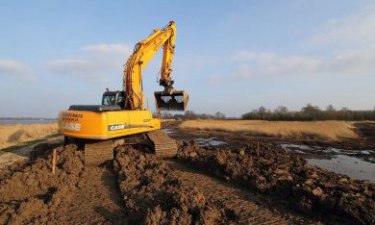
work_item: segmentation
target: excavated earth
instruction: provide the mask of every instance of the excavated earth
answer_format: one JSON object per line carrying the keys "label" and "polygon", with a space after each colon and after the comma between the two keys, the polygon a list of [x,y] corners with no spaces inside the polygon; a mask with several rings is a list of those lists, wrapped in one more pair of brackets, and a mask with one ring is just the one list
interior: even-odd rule
{"label": "excavated earth", "polygon": [[[150,153],[149,146],[142,144],[129,144],[134,141],[128,140],[125,145],[117,146],[114,150],[114,159],[96,167],[85,166],[83,153],[73,145],[64,146],[44,145],[34,152],[30,162],[15,164],[0,171],[0,224],[161,224],[375,224],[375,185],[367,181],[354,180],[348,177],[307,165],[304,159],[294,154],[264,143],[258,146],[255,142],[249,142],[241,146],[237,145],[230,148],[216,147],[200,147],[197,143],[179,141],[179,152],[175,159],[159,159]],[[57,152],[57,166],[56,175],[51,174],[51,153],[54,148]]]}
{"label": "excavated earth", "polygon": [[0,224],[45,224],[47,223],[54,224],[54,217],[62,205],[66,204],[71,201],[74,201],[72,193],[77,187],[83,168],[83,162],[82,153],[76,150],[74,146],[69,146],[65,147],[60,147],[55,150],[60,153],[56,164],[57,170],[55,177],[51,173],[50,154],[43,154],[28,164],[24,165],[14,165],[3,172],[0,177]]}
{"label": "excavated earth", "polygon": [[249,190],[276,197],[289,202],[292,207],[301,212],[307,214],[315,214],[336,220],[344,220],[336,222],[342,223],[351,222],[365,224],[375,224],[375,184],[366,181],[354,180],[347,176],[337,174],[312,166],[307,165],[304,159],[282,149],[277,149],[271,145],[264,144],[259,146],[254,143],[249,144],[236,150],[222,149],[210,149],[199,148],[198,144],[185,142],[179,153],[177,158],[195,168],[241,186]]}
{"label": "excavated earth", "polygon": [[142,153],[130,146],[123,146],[116,149],[116,155],[114,165],[115,171],[118,171],[118,181],[121,193],[123,197],[125,209],[130,219],[130,224],[235,224],[237,219],[232,210],[228,208],[221,202],[211,199],[207,199],[205,195],[196,188],[184,186],[180,178],[176,175],[172,169],[163,162],[158,161],[154,155]]}

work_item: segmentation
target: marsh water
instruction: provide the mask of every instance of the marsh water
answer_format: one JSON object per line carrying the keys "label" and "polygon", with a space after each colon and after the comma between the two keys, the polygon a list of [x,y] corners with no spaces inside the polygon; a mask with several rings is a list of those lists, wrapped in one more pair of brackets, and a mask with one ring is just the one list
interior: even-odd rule
{"label": "marsh water", "polygon": [[329,147],[315,146],[292,144],[281,144],[281,147],[288,151],[292,151],[306,158],[307,162],[312,165],[318,166],[324,169],[337,173],[347,175],[355,179],[368,180],[375,183],[375,149],[361,150],[352,150]]}

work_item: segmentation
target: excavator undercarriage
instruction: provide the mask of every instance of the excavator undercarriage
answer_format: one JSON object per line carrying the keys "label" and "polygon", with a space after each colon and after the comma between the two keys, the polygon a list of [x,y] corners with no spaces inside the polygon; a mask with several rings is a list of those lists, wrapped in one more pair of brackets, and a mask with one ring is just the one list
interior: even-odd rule
{"label": "excavator undercarriage", "polygon": [[[101,141],[97,141],[80,139],[66,139],[64,144],[76,144],[78,148],[84,151],[85,163],[85,167],[98,166],[109,160],[113,160],[114,148],[119,145],[125,144],[130,138],[116,138],[118,139],[113,139]],[[154,130],[156,131],[151,131],[144,134],[137,134],[132,136],[133,140],[136,139],[138,143],[142,143],[148,145],[154,154],[159,158],[172,158],[176,156],[178,148],[176,141],[168,136],[167,134],[160,130]]]}

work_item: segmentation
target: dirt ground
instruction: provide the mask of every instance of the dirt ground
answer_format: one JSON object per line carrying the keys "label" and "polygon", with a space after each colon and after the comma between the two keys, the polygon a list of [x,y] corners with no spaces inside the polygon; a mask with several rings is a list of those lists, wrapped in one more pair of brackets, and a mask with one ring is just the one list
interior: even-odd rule
{"label": "dirt ground", "polygon": [[[285,200],[290,202],[290,206],[301,212],[308,214],[325,214],[329,213],[329,217],[337,219],[342,219],[347,217],[349,221],[353,219],[359,222],[371,224],[375,222],[375,185],[367,181],[354,180],[347,176],[336,174],[313,166],[307,165],[305,160],[300,157],[282,150],[266,145],[262,145],[258,147],[255,143],[234,151],[223,149],[209,149],[199,148],[196,143],[189,144],[185,143],[177,158],[182,161],[194,166],[196,168],[218,177],[231,183],[240,185],[250,190]],[[345,223],[344,220],[339,223]],[[335,213],[337,217],[333,216]]]}
{"label": "dirt ground", "polygon": [[[60,143],[42,144],[30,154],[30,160],[14,163],[0,170],[0,224],[232,224],[375,224],[375,184],[368,181],[357,180],[309,165],[297,154],[275,147],[270,139],[246,136],[224,135],[227,146],[203,146],[193,141],[195,137],[218,136],[218,133],[202,134],[203,131],[186,130],[178,131],[174,123],[166,127],[175,131],[169,134],[178,141],[180,147],[177,157],[172,159],[159,159],[149,153],[149,146],[141,144],[132,144],[136,138],[129,138],[125,145],[117,146],[114,150],[114,159],[96,167],[85,167],[83,153],[73,145],[62,147]],[[56,176],[51,175],[51,153],[54,148],[58,151]],[[370,137],[373,127],[363,127],[363,132]]]}

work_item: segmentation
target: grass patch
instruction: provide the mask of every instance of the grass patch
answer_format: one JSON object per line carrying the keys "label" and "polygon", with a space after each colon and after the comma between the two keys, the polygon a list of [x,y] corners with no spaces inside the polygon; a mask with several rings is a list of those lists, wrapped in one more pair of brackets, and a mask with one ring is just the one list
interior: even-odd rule
{"label": "grass patch", "polygon": [[246,132],[278,137],[287,138],[313,136],[335,141],[343,139],[356,139],[358,137],[354,130],[353,122],[341,121],[274,121],[252,120],[188,120],[190,121],[185,121],[180,124],[180,128],[189,128],[207,130],[218,130],[232,132]]}
{"label": "grass patch", "polygon": [[23,125],[19,124],[15,125],[0,125],[0,148],[4,148],[9,146],[18,145],[22,143],[38,139],[41,139],[51,135],[57,134],[58,128],[56,122],[51,124],[31,124]]}

